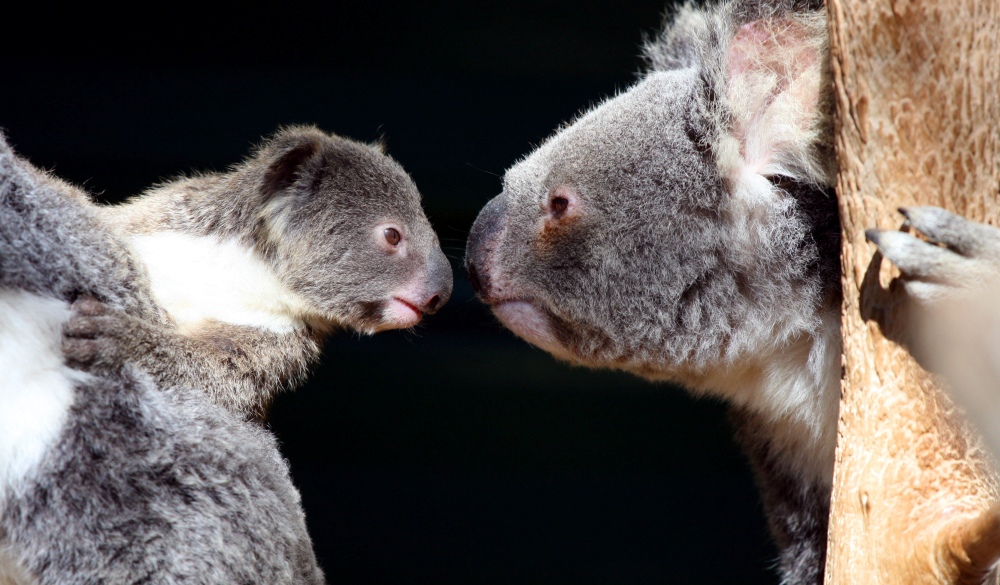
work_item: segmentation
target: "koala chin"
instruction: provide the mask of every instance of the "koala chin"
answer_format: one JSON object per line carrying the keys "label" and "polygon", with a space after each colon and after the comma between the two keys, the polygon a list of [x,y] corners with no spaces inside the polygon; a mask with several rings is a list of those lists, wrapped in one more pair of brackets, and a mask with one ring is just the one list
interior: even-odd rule
{"label": "koala chin", "polygon": [[649,69],[635,85],[578,117],[505,173],[502,193],[486,205],[471,230],[465,264],[475,289],[502,323],[531,343],[570,363],[629,371],[649,379],[675,381],[698,393],[720,396],[732,404],[737,430],[757,473],[773,534],[781,550],[780,568],[786,583],[812,583],[821,581],[835,443],[840,371],[839,270],[840,228],[832,185],[835,163],[831,141],[831,98],[828,94],[826,28],[822,2],[731,2],[699,8],[687,6],[673,15],[664,31],[645,48]]}

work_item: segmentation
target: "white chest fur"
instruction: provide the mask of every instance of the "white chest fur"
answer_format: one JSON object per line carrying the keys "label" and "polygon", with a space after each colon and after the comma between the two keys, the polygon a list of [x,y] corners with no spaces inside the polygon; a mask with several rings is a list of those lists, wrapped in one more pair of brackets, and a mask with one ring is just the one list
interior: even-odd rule
{"label": "white chest fur", "polygon": [[235,240],[221,240],[211,237],[189,235],[177,232],[165,232],[157,234],[134,236],[130,241],[134,251],[146,266],[150,278],[152,292],[157,301],[171,316],[181,331],[193,331],[207,321],[217,321],[236,325],[256,327],[280,333],[288,333],[300,327],[308,312],[307,304],[280,281],[268,265],[249,247]]}
{"label": "white chest fur", "polygon": [[73,401],[73,385],[87,375],[65,367],[61,347],[61,327],[70,314],[68,303],[18,290],[0,289],[0,511],[10,490],[16,490],[23,479],[29,475],[57,439]]}

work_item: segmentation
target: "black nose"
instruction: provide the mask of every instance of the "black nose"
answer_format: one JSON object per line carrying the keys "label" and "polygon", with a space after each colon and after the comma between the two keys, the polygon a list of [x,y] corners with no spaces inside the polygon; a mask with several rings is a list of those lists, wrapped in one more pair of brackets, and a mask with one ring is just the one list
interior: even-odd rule
{"label": "black nose", "polygon": [[446,304],[450,297],[453,290],[453,276],[450,263],[442,252],[438,248],[429,259],[429,266],[427,285],[425,292],[428,296],[420,310],[431,315]]}
{"label": "black nose", "polygon": [[490,264],[493,260],[493,251],[503,230],[506,217],[506,207],[503,193],[490,201],[481,211],[471,229],[467,243],[465,264],[471,284],[477,295],[481,297],[488,296],[490,283],[488,277]]}

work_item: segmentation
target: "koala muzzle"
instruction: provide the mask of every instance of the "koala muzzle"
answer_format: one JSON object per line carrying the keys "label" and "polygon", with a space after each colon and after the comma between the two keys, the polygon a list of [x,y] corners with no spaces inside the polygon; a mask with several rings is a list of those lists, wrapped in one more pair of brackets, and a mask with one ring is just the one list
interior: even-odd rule
{"label": "koala muzzle", "polygon": [[423,312],[429,315],[437,312],[451,297],[451,293],[454,282],[451,271],[451,265],[443,253],[439,250],[431,260],[431,267],[427,276],[428,288],[431,294],[422,308]]}
{"label": "koala muzzle", "polygon": [[481,211],[471,229],[467,243],[465,265],[471,283],[476,293],[485,301],[489,302],[491,265],[493,261],[492,254],[504,230],[506,217],[506,205],[501,194],[490,201]]}
{"label": "koala muzzle", "polygon": [[449,299],[453,289],[453,275],[450,263],[442,251],[438,250],[430,257],[427,279],[427,299],[420,308],[424,313],[432,314],[446,304]]}

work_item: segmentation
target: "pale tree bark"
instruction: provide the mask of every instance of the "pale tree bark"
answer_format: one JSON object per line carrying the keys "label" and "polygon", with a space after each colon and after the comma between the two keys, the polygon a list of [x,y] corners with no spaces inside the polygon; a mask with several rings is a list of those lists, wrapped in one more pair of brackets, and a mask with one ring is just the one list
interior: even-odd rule
{"label": "pale tree bark", "polygon": [[894,229],[900,227],[899,205],[937,205],[976,220],[994,223],[1000,216],[997,194],[1000,177],[1000,0],[902,0],[896,1],[828,0],[831,37],[831,67],[835,83],[838,121],[836,142],[840,167],[837,187],[844,237],[842,257],[844,296],[843,312],[844,374],[826,573],[827,584],[867,583],[972,583],[996,581],[993,568],[1000,553],[1000,511],[991,507],[999,500],[992,464],[945,392],[893,340],[904,339],[906,312],[883,307],[897,297],[898,287],[891,286],[891,268],[882,263],[864,237],[865,228]]}

